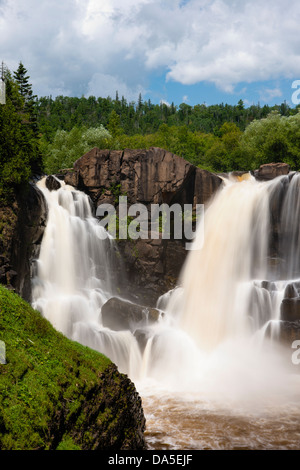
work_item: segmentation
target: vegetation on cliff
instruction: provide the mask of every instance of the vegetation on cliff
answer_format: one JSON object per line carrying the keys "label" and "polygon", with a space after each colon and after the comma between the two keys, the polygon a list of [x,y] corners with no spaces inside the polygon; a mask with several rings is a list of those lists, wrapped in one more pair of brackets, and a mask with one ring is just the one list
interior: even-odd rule
{"label": "vegetation on cliff", "polygon": [[6,364],[0,364],[0,449],[5,450],[55,450],[90,449],[99,450],[136,449],[144,447],[143,432],[145,423],[140,400],[131,381],[118,371],[108,358],[97,352],[67,339],[53,328],[49,322],[17,295],[0,285],[0,339],[6,346]]}
{"label": "vegetation on cliff", "polygon": [[[260,108],[260,106],[245,108],[241,100],[237,106],[222,105],[209,107],[180,105],[178,110],[175,106],[146,104],[141,101],[135,106],[129,105],[122,101],[107,99],[84,98],[78,99],[58,97],[54,100],[39,100],[38,111],[38,119],[42,130],[41,145],[46,172],[56,172],[62,168],[72,167],[74,162],[86,151],[94,147],[114,149],[148,149],[152,147],[160,147],[180,156],[197,166],[215,172],[227,172],[235,170],[254,170],[262,164],[281,161],[288,163],[295,170],[300,167],[300,149],[298,132],[300,119],[300,114],[297,108],[291,109],[286,105]],[[85,136],[89,132],[89,141]]]}

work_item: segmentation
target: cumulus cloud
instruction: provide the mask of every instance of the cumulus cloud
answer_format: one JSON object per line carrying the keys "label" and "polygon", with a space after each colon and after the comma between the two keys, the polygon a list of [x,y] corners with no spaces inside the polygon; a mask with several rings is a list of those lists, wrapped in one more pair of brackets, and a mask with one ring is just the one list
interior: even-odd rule
{"label": "cumulus cloud", "polygon": [[271,88],[264,88],[261,90],[260,91],[260,98],[262,101],[269,102],[267,101],[274,99],[272,98],[280,97],[282,96],[282,92],[280,88],[278,87],[270,89]]}
{"label": "cumulus cloud", "polygon": [[137,102],[140,93],[142,96],[146,90],[139,85],[133,88],[129,87],[121,78],[107,74],[95,73],[92,77],[88,85],[88,89],[86,93],[87,96],[93,96],[110,97],[114,98],[117,92],[120,99],[123,95],[128,102],[132,101]]}
{"label": "cumulus cloud", "polygon": [[114,88],[118,87],[119,95],[135,96],[147,89],[149,76],[153,73],[165,75],[166,81],[172,81],[187,85],[208,82],[227,92],[233,92],[239,83],[299,77],[300,73],[300,54],[298,36],[300,17],[300,4],[298,0],[290,0],[288,6],[281,0],[189,0],[90,0],[26,0],[0,0],[0,35],[2,58],[13,70],[21,59],[30,72],[33,83],[39,94],[58,93],[78,95],[85,94],[115,94]]}

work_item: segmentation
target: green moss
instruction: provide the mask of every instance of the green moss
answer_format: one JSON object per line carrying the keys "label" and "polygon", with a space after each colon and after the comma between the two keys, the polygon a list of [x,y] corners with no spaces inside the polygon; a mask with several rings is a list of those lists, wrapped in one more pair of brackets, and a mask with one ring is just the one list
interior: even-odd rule
{"label": "green moss", "polygon": [[74,443],[73,439],[69,436],[65,436],[56,449],[57,450],[81,450],[80,446]]}
{"label": "green moss", "polygon": [[57,446],[61,448],[69,445],[71,441],[59,437],[62,432],[60,428],[62,419],[65,427],[71,426],[84,407],[87,394],[99,385],[99,379],[104,370],[111,364],[110,360],[103,355],[68,339],[54,329],[50,323],[17,295],[0,285],[0,340],[5,343],[6,351],[6,364],[0,364],[0,449],[51,449]]}

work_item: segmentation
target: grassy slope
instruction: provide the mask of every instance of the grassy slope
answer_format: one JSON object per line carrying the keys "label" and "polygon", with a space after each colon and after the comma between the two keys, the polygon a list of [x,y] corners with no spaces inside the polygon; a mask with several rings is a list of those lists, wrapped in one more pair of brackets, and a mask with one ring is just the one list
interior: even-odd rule
{"label": "grassy slope", "polygon": [[[95,446],[95,436],[90,439],[90,444],[84,440],[89,440],[88,433],[82,433],[87,411],[84,404],[87,396],[93,389],[99,395],[99,382],[103,373],[111,363],[106,357],[90,349],[69,340],[59,333],[42,317],[17,295],[0,286],[0,339],[6,343],[6,364],[0,364],[0,449],[77,449]],[[102,417],[98,414],[94,419],[99,422]],[[76,433],[76,427],[81,426],[81,431]],[[103,420],[106,411],[102,410]]]}

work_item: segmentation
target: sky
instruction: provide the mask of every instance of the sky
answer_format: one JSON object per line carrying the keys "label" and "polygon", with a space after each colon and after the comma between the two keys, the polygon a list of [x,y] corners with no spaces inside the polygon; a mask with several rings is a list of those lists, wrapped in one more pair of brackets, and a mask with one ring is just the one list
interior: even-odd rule
{"label": "sky", "polygon": [[117,91],[120,98],[124,96],[128,102],[137,101],[140,93],[144,101],[150,99],[153,103],[182,104],[237,104],[241,98],[247,107],[253,104],[270,105],[280,104],[285,101],[291,106],[295,106],[295,93],[300,87],[300,0],[177,0],[0,0],[0,60],[13,72],[21,61],[26,68],[35,94],[39,96],[78,96],[115,97]]}

